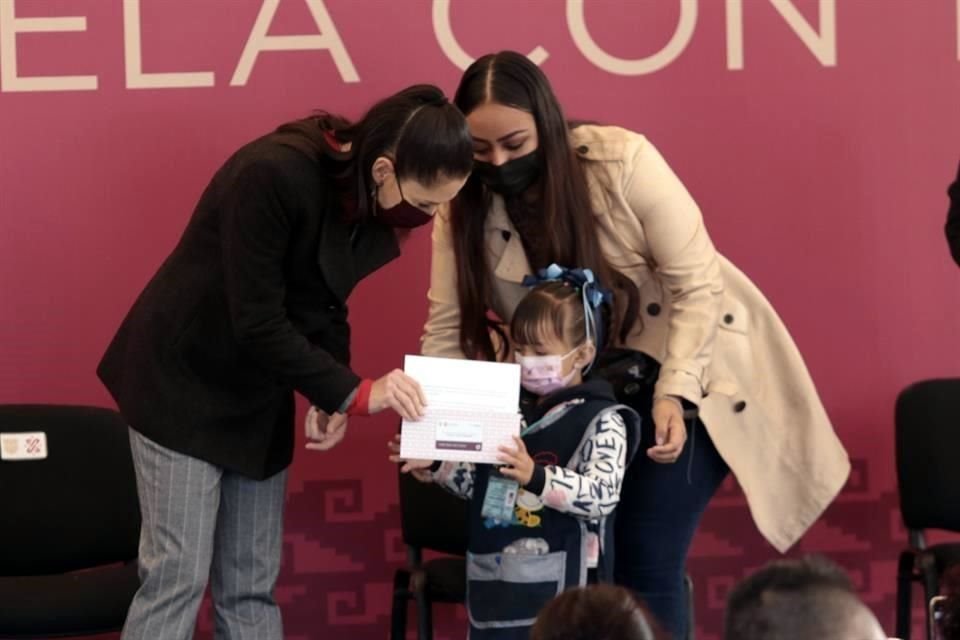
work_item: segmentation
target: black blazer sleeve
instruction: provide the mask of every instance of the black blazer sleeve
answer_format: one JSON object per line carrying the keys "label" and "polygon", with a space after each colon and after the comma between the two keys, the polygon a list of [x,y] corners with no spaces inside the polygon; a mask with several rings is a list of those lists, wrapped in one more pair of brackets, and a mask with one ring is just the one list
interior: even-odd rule
{"label": "black blazer sleeve", "polygon": [[241,348],[265,369],[279,376],[316,406],[329,413],[336,412],[361,379],[322,348],[313,344],[292,325],[284,307],[285,295],[284,259],[296,216],[302,214],[279,168],[266,161],[259,161],[246,166],[222,195],[220,231],[227,300],[233,334]]}
{"label": "black blazer sleeve", "polygon": [[945,230],[946,235],[951,254],[955,262],[960,266],[960,167],[958,167],[958,173],[956,181],[949,187],[948,194],[950,198],[950,206],[948,212]]}

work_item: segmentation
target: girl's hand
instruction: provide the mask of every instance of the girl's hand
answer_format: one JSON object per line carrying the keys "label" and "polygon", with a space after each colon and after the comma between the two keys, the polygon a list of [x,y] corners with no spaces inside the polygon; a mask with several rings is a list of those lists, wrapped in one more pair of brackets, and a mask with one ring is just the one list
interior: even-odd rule
{"label": "girl's hand", "polygon": [[387,458],[394,463],[402,463],[401,470],[402,473],[411,473],[418,480],[422,482],[432,482],[432,474],[429,470],[435,461],[422,459],[405,459],[400,456],[400,434],[396,434],[392,440],[388,441],[388,447],[392,454]]}
{"label": "girl's hand", "polygon": [[515,435],[513,438],[517,448],[512,448],[503,446],[499,447],[500,454],[497,458],[507,466],[500,467],[499,471],[503,475],[517,480],[521,486],[526,486],[532,479],[535,463],[528,453],[524,443],[520,437]]}

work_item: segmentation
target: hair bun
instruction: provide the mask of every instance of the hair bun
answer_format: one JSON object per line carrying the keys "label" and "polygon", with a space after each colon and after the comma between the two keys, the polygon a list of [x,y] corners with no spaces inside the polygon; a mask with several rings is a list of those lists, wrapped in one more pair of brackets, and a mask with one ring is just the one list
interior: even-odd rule
{"label": "hair bun", "polygon": [[442,107],[451,104],[449,100],[443,93],[439,93],[431,96],[425,96],[423,103],[428,106],[433,106]]}

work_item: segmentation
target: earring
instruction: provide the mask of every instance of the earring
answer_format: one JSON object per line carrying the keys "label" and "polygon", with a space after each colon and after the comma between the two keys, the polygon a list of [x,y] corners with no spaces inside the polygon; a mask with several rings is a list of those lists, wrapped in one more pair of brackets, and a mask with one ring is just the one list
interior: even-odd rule
{"label": "earring", "polygon": [[370,195],[371,201],[371,213],[372,217],[376,217],[378,210],[378,204],[379,206],[377,195],[378,195],[379,185],[376,183],[374,183],[371,189]]}

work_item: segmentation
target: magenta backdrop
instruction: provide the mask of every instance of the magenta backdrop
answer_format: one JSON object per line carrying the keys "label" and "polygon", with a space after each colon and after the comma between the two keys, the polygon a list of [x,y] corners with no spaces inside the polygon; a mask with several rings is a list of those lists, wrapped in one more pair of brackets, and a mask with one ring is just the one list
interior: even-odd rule
{"label": "magenta backdrop", "polygon": [[[463,57],[505,48],[548,54],[542,62],[570,116],[618,124],[644,132],[659,146],[701,205],[717,246],[760,284],[791,327],[856,468],[848,489],[795,550],[828,552],[847,567],[886,626],[892,627],[895,552],[905,539],[898,519],[892,446],[892,405],[899,388],[916,379],[958,373],[958,270],[949,260],[942,232],[948,185],[960,156],[959,0],[489,0],[164,0],[0,0],[0,402],[112,403],[94,375],[96,362],[129,305],[176,241],[207,179],[234,147],[317,106],[355,116],[373,100],[414,82],[434,82],[452,93]],[[384,449],[393,418],[354,419],[348,440],[332,454],[298,451],[289,491],[284,567],[279,588],[288,637],[383,638],[387,631],[392,572],[402,561],[394,473]],[[403,354],[415,351],[426,310],[430,242],[425,230],[412,240],[403,258],[362,283],[351,302],[356,369],[369,376],[399,365]],[[734,581],[776,554],[755,532],[739,490],[731,480],[709,510],[689,563],[697,588],[699,638],[718,638],[724,595]],[[462,638],[463,614],[451,606],[440,613],[438,638]],[[307,36],[299,40],[265,39],[256,34],[260,14],[260,34]],[[205,608],[199,628],[210,636],[211,617]]]}

